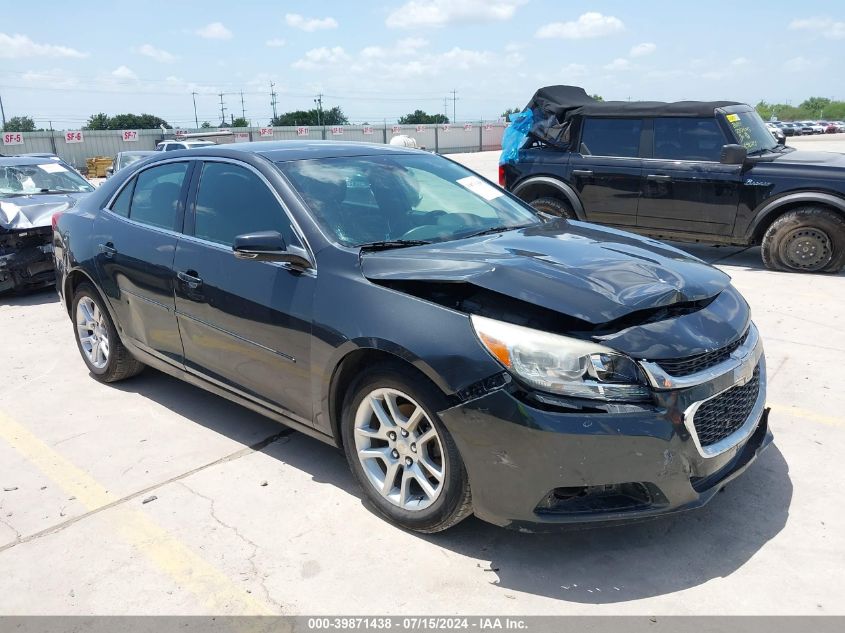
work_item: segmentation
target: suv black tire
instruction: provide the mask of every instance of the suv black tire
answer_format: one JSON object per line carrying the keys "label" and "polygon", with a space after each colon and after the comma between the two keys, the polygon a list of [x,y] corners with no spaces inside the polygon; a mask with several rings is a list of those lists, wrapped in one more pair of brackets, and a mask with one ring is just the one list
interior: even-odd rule
{"label": "suv black tire", "polygon": [[814,206],[807,206],[790,211],[776,219],[765,233],[762,242],[762,259],[767,268],[779,271],[837,273],[845,267],[845,219],[839,214],[827,208]]}
{"label": "suv black tire", "polygon": [[[385,362],[377,365],[358,377],[347,391],[342,410],[341,431],[344,451],[349,467],[372,507],[389,521],[401,527],[423,533],[436,533],[454,526],[472,513],[471,491],[465,466],[452,437],[435,413],[449,406],[449,402],[438,388],[424,377],[398,362]],[[443,450],[441,456],[445,473],[440,492],[432,504],[424,509],[408,510],[397,505],[385,498],[368,478],[357,452],[355,437],[355,424],[356,414],[364,399],[375,391],[382,389],[396,390],[410,397],[424,412],[437,433]],[[387,469],[383,461],[382,468]]]}
{"label": "suv black tire", "polygon": [[534,200],[529,203],[533,208],[543,213],[558,217],[569,219],[578,219],[569,203],[557,198],[551,197],[542,197]]}
{"label": "suv black tire", "polygon": [[[90,372],[96,380],[105,383],[110,383],[126,379],[138,374],[144,369],[145,365],[133,357],[129,351],[122,343],[109,313],[96,289],[88,283],[82,283],[77,288],[73,296],[71,318],[74,331],[74,338],[81,355]],[[94,303],[102,316],[101,320],[106,332],[109,346],[108,357],[104,366],[99,367],[92,363],[83,347],[77,323],[77,314],[79,302],[86,299]]]}

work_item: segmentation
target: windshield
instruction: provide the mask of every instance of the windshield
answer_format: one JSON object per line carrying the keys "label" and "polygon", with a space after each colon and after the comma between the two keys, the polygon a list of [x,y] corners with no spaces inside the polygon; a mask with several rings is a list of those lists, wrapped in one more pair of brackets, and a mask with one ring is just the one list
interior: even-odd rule
{"label": "windshield", "polygon": [[777,148],[778,144],[756,111],[747,111],[735,113],[726,114],[725,117],[733,131],[738,143],[746,147],[749,153],[768,151]]}
{"label": "windshield", "polygon": [[147,157],[150,154],[122,153],[119,157],[118,161],[117,170],[122,169],[143,159]]}
{"label": "windshield", "polygon": [[0,166],[0,197],[8,197],[37,194],[91,192],[95,189],[86,181],[69,167],[58,161],[52,161],[41,164],[7,165]]}
{"label": "windshield", "polygon": [[308,205],[319,225],[339,243],[353,247],[385,241],[410,240],[417,242],[436,242],[457,239],[478,233],[539,224],[540,220],[529,208],[511,199],[501,190],[459,165],[433,154],[389,155],[346,157],[283,162],[277,164]]}

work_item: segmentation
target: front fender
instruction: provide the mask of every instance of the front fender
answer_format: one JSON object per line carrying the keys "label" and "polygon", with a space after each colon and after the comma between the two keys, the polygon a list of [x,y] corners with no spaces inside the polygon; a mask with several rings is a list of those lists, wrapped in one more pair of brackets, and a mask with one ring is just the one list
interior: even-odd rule
{"label": "front fender", "polygon": [[791,207],[800,204],[818,204],[835,208],[845,215],[845,198],[829,193],[814,191],[802,191],[784,194],[774,199],[765,200],[755,211],[755,216],[745,233],[745,238],[750,241],[756,237],[760,228],[768,225],[773,218],[778,215],[787,207]]}

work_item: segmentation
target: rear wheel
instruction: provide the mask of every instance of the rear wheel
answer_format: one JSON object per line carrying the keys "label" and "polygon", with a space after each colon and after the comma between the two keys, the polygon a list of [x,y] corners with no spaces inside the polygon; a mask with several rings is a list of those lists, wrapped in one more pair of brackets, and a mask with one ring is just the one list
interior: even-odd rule
{"label": "rear wheel", "polygon": [[140,373],[145,366],[135,359],[122,343],[98,292],[89,283],[81,283],[75,291],[72,306],[72,315],[76,342],[83,359],[92,375],[99,381],[107,383],[122,380]]}
{"label": "rear wheel", "polygon": [[798,272],[816,272],[833,273],[838,272],[845,267],[845,219],[837,213],[826,208],[809,206],[793,210],[776,219],[765,233],[762,243],[762,260],[769,269]]}
{"label": "rear wheel", "polygon": [[390,521],[404,528],[426,533],[440,532],[455,525],[471,513],[471,497],[467,474],[457,446],[435,412],[449,405],[441,392],[431,383],[400,364],[389,363],[373,368],[371,372],[360,377],[350,388],[344,402],[342,424],[343,444],[348,463],[364,493],[378,512]]}
{"label": "rear wheel", "polygon": [[530,206],[543,213],[554,216],[569,219],[578,219],[569,203],[558,198],[552,197],[541,197],[530,202]]}

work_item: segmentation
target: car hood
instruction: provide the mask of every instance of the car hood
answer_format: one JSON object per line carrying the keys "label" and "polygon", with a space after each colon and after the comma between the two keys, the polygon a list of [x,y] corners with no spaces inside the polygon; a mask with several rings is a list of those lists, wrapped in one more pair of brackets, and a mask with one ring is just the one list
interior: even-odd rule
{"label": "car hood", "polygon": [[0,199],[0,227],[9,230],[19,230],[50,226],[53,213],[65,211],[75,206],[81,198],[91,194],[87,192],[80,192],[82,193],[29,195]]}
{"label": "car hood", "polygon": [[492,235],[408,248],[362,253],[363,275],[373,281],[429,281],[447,283],[464,282],[531,303],[599,326],[634,312],[698,301],[716,296],[729,285],[730,276],[681,251],[656,241],[612,229],[574,221],[560,221]]}
{"label": "car hood", "polygon": [[773,162],[777,163],[815,165],[820,165],[845,168],[845,154],[833,152],[819,151],[807,151],[798,150],[780,154],[773,158]]}

